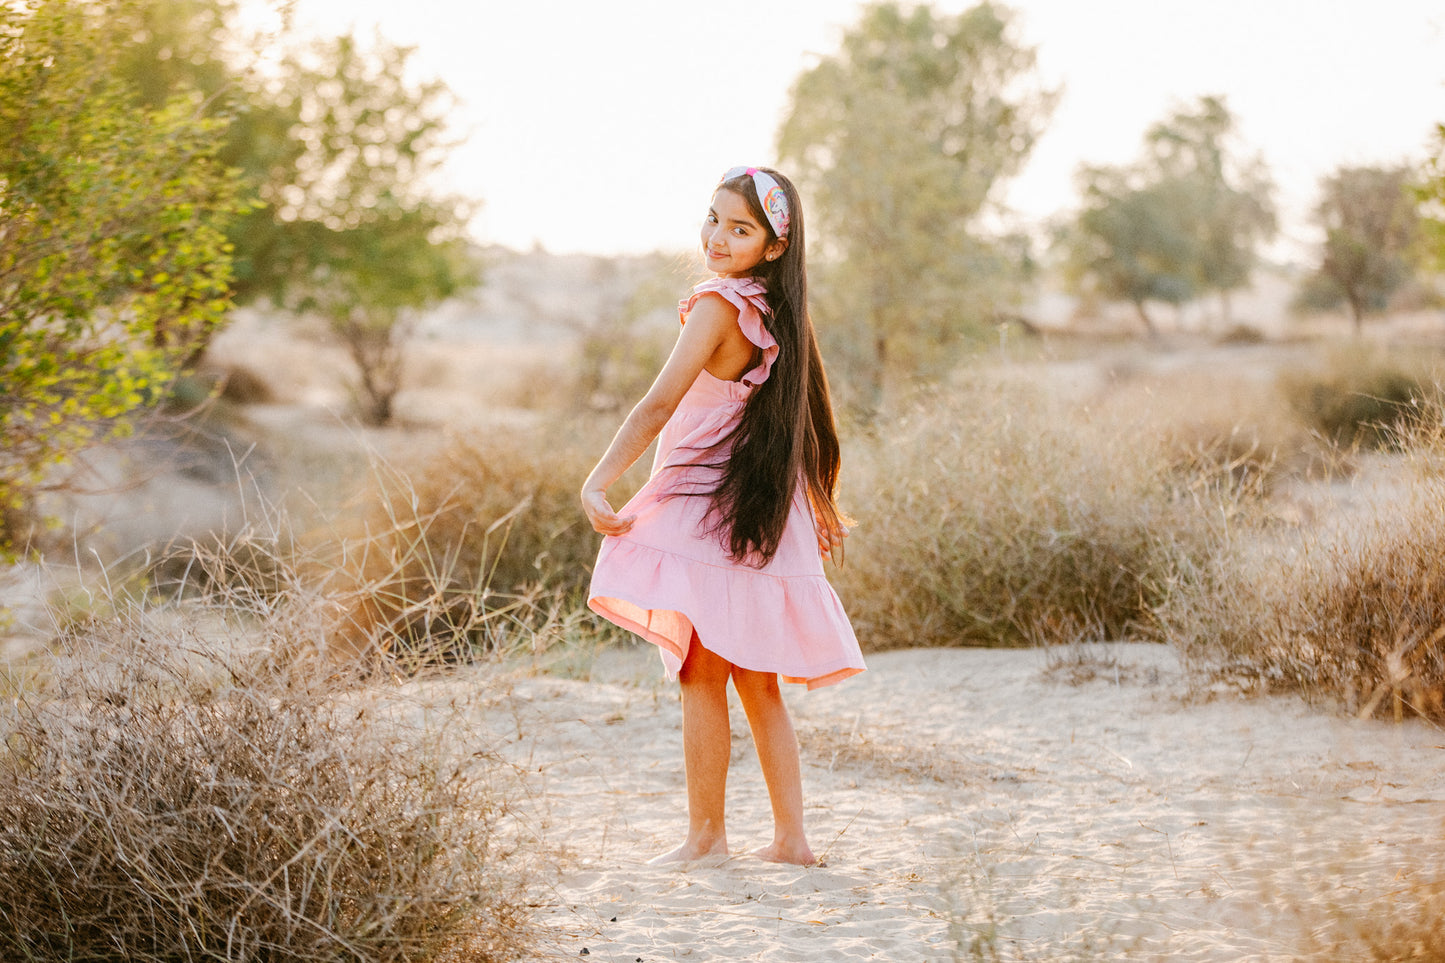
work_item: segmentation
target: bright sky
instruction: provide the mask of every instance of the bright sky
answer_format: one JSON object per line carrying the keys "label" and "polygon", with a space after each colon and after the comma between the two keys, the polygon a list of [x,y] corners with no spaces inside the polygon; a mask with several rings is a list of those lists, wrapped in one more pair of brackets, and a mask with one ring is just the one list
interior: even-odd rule
{"label": "bright sky", "polygon": [[[738,163],[768,163],[793,78],[836,49],[841,32],[858,18],[857,0],[730,0],[724,3],[648,0],[295,0],[299,25],[333,34],[355,27],[364,38],[376,27],[392,41],[417,46],[420,71],[444,80],[463,101],[454,125],[469,138],[449,163],[451,184],[485,204],[473,227],[480,241],[565,252],[624,253],[688,248],[719,172]],[[1080,163],[1124,163],[1137,157],[1146,127],[1203,94],[1224,94],[1246,144],[1263,154],[1277,185],[1287,243],[1302,251],[1313,237],[1306,220],[1320,177],[1342,164],[1392,163],[1423,158],[1434,124],[1445,121],[1445,3],[1429,0],[1012,0],[1022,41],[1037,48],[1043,77],[1064,92],[1028,166],[1006,191],[1007,203],[1035,224],[1075,203],[1074,174]],[[941,0],[934,7],[951,14],[971,5],[961,0]]]}

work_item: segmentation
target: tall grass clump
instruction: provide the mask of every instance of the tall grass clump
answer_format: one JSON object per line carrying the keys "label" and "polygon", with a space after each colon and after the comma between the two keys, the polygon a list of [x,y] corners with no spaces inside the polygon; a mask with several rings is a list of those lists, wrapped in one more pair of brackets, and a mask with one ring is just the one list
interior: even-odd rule
{"label": "tall grass clump", "polygon": [[514,960],[529,942],[520,855],[503,831],[509,806],[486,755],[456,747],[464,718],[419,723],[384,693],[321,683],[322,674],[288,669],[253,625],[254,611],[180,603],[159,608],[119,604],[115,615],[76,623],[63,633],[27,690],[8,692],[0,728],[0,958],[11,961],[172,961],[211,959],[271,961],[425,961],[464,951],[466,960]]}
{"label": "tall grass clump", "polygon": [[977,385],[927,394],[902,418],[848,448],[845,497],[860,522],[835,581],[860,632],[873,647],[1018,644],[1118,638],[1150,631],[1153,610],[1166,598],[1181,569],[1207,557],[1237,496],[1215,476],[1182,468],[1149,430],[1123,422],[1096,420],[1089,412],[1050,402],[1034,387]]}
{"label": "tall grass clump", "polygon": [[347,539],[356,546],[346,564],[363,590],[351,592],[341,626],[352,645],[411,655],[425,661],[465,659],[483,653],[506,651],[568,623],[587,584],[598,541],[581,511],[576,492],[599,451],[598,441],[559,431],[546,446],[530,434],[516,437],[496,432],[484,439],[451,435],[442,446],[408,465],[376,463],[364,530]]}
{"label": "tall grass clump", "polygon": [[1336,446],[1373,449],[1388,448],[1399,439],[1401,430],[1413,422],[1418,405],[1436,396],[1428,366],[1416,356],[1405,358],[1380,350],[1354,345],[1330,352],[1321,367],[1286,372],[1279,377],[1279,387],[1289,406],[1313,429]]}
{"label": "tall grass clump", "polygon": [[1250,688],[1292,690],[1341,702],[1363,717],[1387,710],[1398,720],[1409,714],[1445,720],[1445,512],[1445,433],[1439,404],[1420,406],[1415,424],[1395,432],[1393,446],[1403,451],[1382,462],[1374,489],[1355,496],[1363,503],[1350,511],[1340,509],[1337,521],[1282,538],[1262,532],[1239,540],[1182,584],[1161,617],[1167,634],[1193,666],[1205,674],[1234,681]]}

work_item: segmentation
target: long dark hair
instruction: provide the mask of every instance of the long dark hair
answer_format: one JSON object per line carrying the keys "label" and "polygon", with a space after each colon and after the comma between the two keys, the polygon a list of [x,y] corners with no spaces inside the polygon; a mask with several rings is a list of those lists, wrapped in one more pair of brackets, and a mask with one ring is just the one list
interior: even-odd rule
{"label": "long dark hair", "polygon": [[[828,383],[808,309],[803,212],[797,190],[787,177],[770,168],[758,168],[772,176],[785,191],[790,215],[786,249],[775,261],[759,261],[753,275],[765,283],[771,312],[763,316],[763,324],[780,345],[770,376],[753,391],[732,434],[721,444],[729,449],[726,459],[715,464],[721,473],[716,487],[705,493],[713,502],[713,535],[725,538],[732,559],[761,567],[769,562],[778,550],[799,481],[804,484],[815,515],[830,528],[843,521],[835,500],[840,463],[840,451]],[[718,185],[741,196],[755,220],[768,232],[770,243],[777,238],[762,207],[751,177],[745,174]]]}

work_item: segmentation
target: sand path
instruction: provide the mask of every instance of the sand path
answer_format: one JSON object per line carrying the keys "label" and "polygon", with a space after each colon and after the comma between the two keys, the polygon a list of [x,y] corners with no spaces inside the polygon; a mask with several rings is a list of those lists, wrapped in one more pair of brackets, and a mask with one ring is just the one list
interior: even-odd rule
{"label": "sand path", "polygon": [[[1082,666],[1061,665],[1037,651],[939,650],[874,654],[867,673],[832,689],[789,694],[803,747],[811,840],[827,865],[805,869],[771,865],[741,854],[713,867],[656,868],[644,860],[678,842],[685,825],[677,692],[634,652],[620,674],[634,681],[575,682],[544,677],[516,677],[488,711],[501,751],[522,772],[529,826],[557,855],[555,875],[539,909],[557,957],[605,961],[734,960],[1162,959],[1166,960],[1287,959],[1332,911],[1433,878],[1445,845],[1445,732],[1422,723],[1361,722],[1292,698],[1189,700],[1171,652],[1162,646],[1126,645],[1098,649]],[[771,838],[766,796],[740,710],[735,706],[728,817],[733,850],[745,853]]]}

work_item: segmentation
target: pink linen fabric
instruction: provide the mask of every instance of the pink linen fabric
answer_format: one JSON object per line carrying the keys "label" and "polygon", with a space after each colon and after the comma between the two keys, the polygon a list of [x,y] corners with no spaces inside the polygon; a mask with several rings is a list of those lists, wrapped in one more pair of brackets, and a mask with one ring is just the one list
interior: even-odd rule
{"label": "pink linen fabric", "polygon": [[857,639],[837,596],[824,575],[811,508],[800,484],[778,552],[762,569],[733,562],[719,536],[706,534],[709,501],[704,497],[666,497],[669,492],[705,490],[715,484],[716,471],[690,463],[718,458],[706,450],[730,434],[751,392],[768,378],[779,348],[762,323],[762,314],[768,311],[764,285],[756,279],[717,278],[698,285],[679,306],[683,324],[697,299],[709,293],[722,296],[738,308],[741,331],[762,351],[762,361],[738,382],[723,381],[703,370],[661,432],[650,480],[618,513],[638,517],[626,536],[604,538],[591,581],[588,606],[600,615],[657,645],[669,677],[675,677],[695,637],[708,649],[739,667],[778,674],[783,681],[820,688],[865,670]]}

